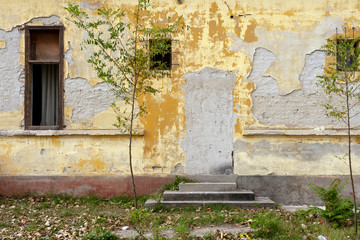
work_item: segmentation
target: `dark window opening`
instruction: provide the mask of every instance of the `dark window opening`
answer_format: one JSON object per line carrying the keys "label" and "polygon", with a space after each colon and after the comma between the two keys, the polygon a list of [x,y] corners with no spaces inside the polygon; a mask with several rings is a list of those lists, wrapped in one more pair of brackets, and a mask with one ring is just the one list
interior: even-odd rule
{"label": "dark window opening", "polygon": [[33,126],[53,126],[58,125],[58,99],[59,91],[58,93],[59,79],[59,64],[32,64],[32,99],[31,106],[32,104],[31,122]]}
{"label": "dark window opening", "polygon": [[63,77],[63,26],[25,26],[25,69],[26,73],[25,90],[25,129],[62,129],[63,127]]}
{"label": "dark window opening", "polygon": [[152,52],[152,60],[151,64],[150,69],[165,70],[171,70],[172,62],[172,50],[171,48],[172,44],[171,40],[167,39],[163,40],[150,40],[150,48]]}
{"label": "dark window opening", "polygon": [[354,62],[358,57],[358,52],[357,48],[359,47],[359,41],[357,41],[353,43],[353,40],[339,39],[337,41],[336,58],[337,62],[336,66],[338,71],[348,71],[357,70],[358,66],[353,66]]}

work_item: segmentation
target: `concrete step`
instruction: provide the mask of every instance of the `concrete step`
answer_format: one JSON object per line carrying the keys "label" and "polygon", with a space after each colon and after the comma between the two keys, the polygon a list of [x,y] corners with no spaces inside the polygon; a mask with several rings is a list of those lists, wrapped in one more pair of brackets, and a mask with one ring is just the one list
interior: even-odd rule
{"label": "concrete step", "polygon": [[[163,201],[165,200],[160,201],[162,207],[171,208],[181,207],[192,206],[206,206],[214,204],[222,204],[227,205],[231,207],[237,207],[246,209],[267,208],[272,208],[272,209],[276,208],[276,204],[273,201],[266,197],[256,197],[255,200],[251,201]],[[146,209],[147,208],[153,208],[158,206],[158,202],[157,201],[152,199],[148,199],[145,204]]]}
{"label": "concrete step", "polygon": [[167,191],[166,190],[163,194],[164,198],[164,201],[251,201],[255,200],[255,197],[254,192],[246,190],[242,190],[238,191],[220,191],[214,192],[216,191],[210,192],[203,191],[201,192],[199,191],[193,192]]}
{"label": "concrete step", "polygon": [[237,190],[237,184],[234,182],[201,182],[199,183],[183,183],[179,184],[179,191],[184,192],[191,192],[200,191],[204,192],[204,191],[208,192],[213,191],[233,191]]}

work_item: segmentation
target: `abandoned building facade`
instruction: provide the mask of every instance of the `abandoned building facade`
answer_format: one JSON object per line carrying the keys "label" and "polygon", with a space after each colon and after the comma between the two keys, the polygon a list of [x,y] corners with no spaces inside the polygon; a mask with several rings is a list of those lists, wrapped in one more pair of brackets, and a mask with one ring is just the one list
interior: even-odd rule
{"label": "abandoned building facade", "polygon": [[[169,17],[182,16],[189,28],[171,39],[171,76],[153,83],[162,90],[157,94],[146,96],[145,100],[149,107],[149,114],[136,122],[137,131],[134,141],[134,169],[139,192],[143,194],[152,192],[176,175],[186,175],[199,180],[222,181],[236,181],[239,187],[255,191],[257,195],[269,196],[277,202],[286,204],[317,203],[306,183],[329,184],[335,178],[347,179],[349,172],[347,164],[334,156],[346,153],[346,133],[340,130],[344,126],[324,115],[322,104],[326,100],[316,83],[319,75],[323,75],[326,55],[319,49],[337,34],[360,36],[360,2],[353,0],[286,1],[278,0],[225,1],[183,0],[181,4],[174,0],[153,0],[150,11],[154,22],[160,22]],[[77,195],[94,193],[107,196],[131,192],[128,161],[128,134],[112,125],[117,121],[111,105],[115,100],[109,86],[101,81],[87,61],[89,54],[81,50],[80,45],[86,34],[68,20],[69,14],[64,8],[68,3],[62,0],[34,1],[13,0],[9,1],[0,0],[0,146],[0,194],[45,193],[64,193]],[[126,0],[99,1],[95,0],[82,1],[70,0],[92,15],[102,6],[134,9],[134,1]],[[360,140],[354,131],[354,172],[356,181],[360,179]],[[49,81],[36,81],[38,75]],[[360,125],[360,120],[354,118],[354,126]]]}

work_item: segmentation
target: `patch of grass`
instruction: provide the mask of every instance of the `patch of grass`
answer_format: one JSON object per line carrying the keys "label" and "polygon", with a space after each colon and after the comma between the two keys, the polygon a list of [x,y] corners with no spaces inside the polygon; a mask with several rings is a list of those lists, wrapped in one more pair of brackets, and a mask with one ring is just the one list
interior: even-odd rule
{"label": "patch of grass", "polygon": [[257,230],[255,234],[254,233],[255,237],[258,237],[268,239],[274,239],[278,236],[283,236],[286,231],[286,230],[283,225],[281,218],[270,212],[266,213],[259,213],[254,222],[253,228]]}
{"label": "patch of grass", "polygon": [[210,240],[214,239],[214,236],[212,232],[210,231],[208,232],[203,235],[203,239],[206,240]]}
{"label": "patch of grass", "polygon": [[[119,205],[123,207],[133,207],[134,205],[134,201],[133,197],[125,195],[123,196],[112,197],[112,198],[108,200],[110,204]],[[138,196],[138,204],[139,206],[143,206],[147,200],[148,200],[149,196]]]}
{"label": "patch of grass", "polygon": [[115,234],[107,230],[103,229],[98,229],[90,233],[85,235],[83,238],[83,240],[116,240],[120,238],[115,235]]}
{"label": "patch of grass", "polygon": [[3,228],[9,227],[8,226],[8,224],[4,222],[0,222],[0,229]]}
{"label": "patch of grass", "polygon": [[175,226],[174,231],[175,234],[178,239],[189,239],[190,232],[190,228],[189,227],[190,221],[186,218],[181,218],[178,222],[177,226]]}
{"label": "patch of grass", "polygon": [[13,209],[13,213],[14,217],[18,217],[21,216],[22,212],[22,211],[21,207],[17,206]]}
{"label": "patch of grass", "polygon": [[[89,238],[98,236],[104,232],[115,232],[128,225],[131,229],[138,229],[143,232],[148,231],[154,234],[153,239],[164,239],[160,230],[167,229],[175,230],[176,235],[175,239],[197,239],[189,235],[190,231],[199,227],[214,226],[228,224],[249,226],[257,231],[253,233],[247,233],[254,239],[317,239],[318,235],[323,235],[328,239],[348,239],[352,231],[351,227],[336,228],[327,222],[325,218],[320,215],[304,211],[299,211],[295,213],[291,213],[280,210],[269,210],[259,209],[247,210],[214,205],[205,207],[191,207],[175,209],[161,209],[157,211],[139,208],[139,213],[131,215],[133,207],[131,198],[121,197],[108,199],[71,198],[60,196],[49,196],[45,197],[35,196],[29,196],[21,198],[0,197],[0,227],[1,237],[7,239],[81,239],[85,236]],[[220,235],[213,234],[213,238],[208,234],[207,239],[214,239]],[[227,236],[233,239],[241,239],[239,235]],[[49,204],[50,208],[43,205]],[[20,238],[17,234],[22,234]]]}

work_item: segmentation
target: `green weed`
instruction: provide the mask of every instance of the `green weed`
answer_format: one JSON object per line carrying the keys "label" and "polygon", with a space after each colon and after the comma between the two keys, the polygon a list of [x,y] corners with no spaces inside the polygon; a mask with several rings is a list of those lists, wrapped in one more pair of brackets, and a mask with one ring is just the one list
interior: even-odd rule
{"label": "green weed", "polygon": [[343,197],[342,192],[343,188],[347,183],[342,184],[340,179],[335,179],[331,184],[328,189],[312,184],[307,184],[318,196],[322,200],[325,205],[325,210],[317,208],[310,208],[310,210],[316,214],[320,214],[326,218],[329,221],[336,227],[340,227],[348,224],[350,220],[354,215],[353,210],[354,206],[353,203],[349,197]]}
{"label": "green weed", "polygon": [[181,218],[177,225],[174,229],[174,233],[175,233],[178,239],[188,239],[190,234],[189,222],[191,222],[186,218]]}
{"label": "green weed", "polygon": [[137,208],[130,210],[130,218],[133,225],[139,236],[139,237],[143,237],[145,233],[146,229],[149,224],[150,220],[149,212],[148,209],[141,208],[135,209]]}
{"label": "green weed", "polygon": [[191,180],[183,177],[179,177],[176,175],[174,180],[170,183],[164,185],[162,189],[163,191],[167,190],[174,191],[178,191],[179,189],[179,184],[181,183],[185,183],[194,182]]}
{"label": "green weed", "polygon": [[115,240],[119,239],[115,234],[107,230],[101,229],[96,229],[96,230],[90,233],[85,235],[83,238],[83,240]]}

